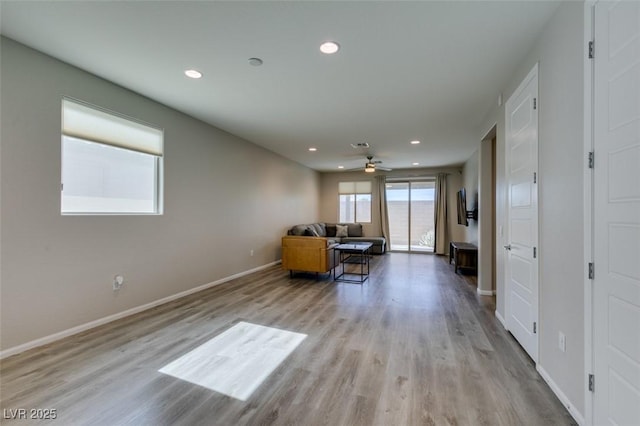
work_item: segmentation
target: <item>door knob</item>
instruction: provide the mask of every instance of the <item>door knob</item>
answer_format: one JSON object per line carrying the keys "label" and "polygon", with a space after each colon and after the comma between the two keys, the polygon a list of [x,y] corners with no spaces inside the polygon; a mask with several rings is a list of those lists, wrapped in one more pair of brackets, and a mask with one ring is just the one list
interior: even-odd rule
{"label": "door knob", "polygon": [[510,245],[506,245],[503,247],[507,250],[511,250],[511,245],[509,244]]}

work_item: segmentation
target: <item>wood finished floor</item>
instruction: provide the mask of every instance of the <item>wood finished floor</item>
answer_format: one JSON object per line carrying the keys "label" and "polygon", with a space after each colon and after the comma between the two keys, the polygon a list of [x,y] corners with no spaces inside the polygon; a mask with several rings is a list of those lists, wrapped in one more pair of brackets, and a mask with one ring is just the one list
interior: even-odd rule
{"label": "wood finished floor", "polygon": [[[563,425],[576,424],[535,370],[533,363],[494,317],[494,298],[477,296],[473,279],[455,275],[445,258],[428,255],[393,253],[373,258],[370,278],[364,284],[336,283],[327,278],[316,281],[314,276],[297,275],[293,277],[276,266],[58,342],[0,361],[2,413],[19,408],[57,409],[57,419],[51,423],[63,425],[487,425]],[[162,367],[241,321],[279,328],[309,335],[245,402],[235,399],[157,372]],[[3,424],[30,424],[34,421],[1,419]]]}

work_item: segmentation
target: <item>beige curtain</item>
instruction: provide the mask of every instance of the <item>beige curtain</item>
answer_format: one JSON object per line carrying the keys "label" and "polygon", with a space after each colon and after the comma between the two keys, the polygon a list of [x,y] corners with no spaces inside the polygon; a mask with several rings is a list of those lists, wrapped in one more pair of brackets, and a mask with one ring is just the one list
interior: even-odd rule
{"label": "beige curtain", "polygon": [[380,175],[376,177],[376,182],[378,194],[379,206],[380,219],[382,236],[385,238],[386,242],[385,247],[385,251],[388,251],[390,242],[389,235],[389,225],[388,212],[386,198],[386,176]]}
{"label": "beige curtain", "polygon": [[447,190],[446,179],[447,175],[445,173],[441,173],[436,176],[435,207],[434,216],[435,230],[435,254],[445,255],[448,249],[447,244],[447,231],[448,225],[447,216]]}

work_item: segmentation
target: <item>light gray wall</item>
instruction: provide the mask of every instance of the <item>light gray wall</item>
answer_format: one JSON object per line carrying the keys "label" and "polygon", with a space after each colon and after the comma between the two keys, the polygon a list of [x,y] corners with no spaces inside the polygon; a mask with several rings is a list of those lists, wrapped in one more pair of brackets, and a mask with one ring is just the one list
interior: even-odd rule
{"label": "light gray wall", "polygon": [[[583,276],[585,265],[583,257],[583,168],[585,164],[583,152],[584,52],[584,2],[563,2],[513,76],[512,80],[505,85],[503,93],[505,102],[535,64],[539,61],[539,243],[540,247],[539,302],[540,312],[539,363],[578,412],[584,414],[583,384],[584,380],[584,311],[583,307],[584,287]],[[497,123],[497,244],[499,248],[506,244],[499,226],[505,226],[506,193],[505,176],[504,105],[490,112],[478,134],[478,141]],[[497,312],[504,317],[504,250],[497,249]],[[558,331],[566,334],[566,352],[562,353],[558,348]]]}
{"label": "light gray wall", "polygon": [[[1,346],[3,350],[148,303],[174,294],[279,260],[281,237],[290,225],[318,221],[320,181],[318,173],[162,105],[7,39],[1,39],[1,108],[2,112],[1,159]],[[71,96],[165,128],[164,189],[164,215],[158,216],[60,216],[60,128],[62,96]],[[117,294],[112,291],[112,281],[115,274],[125,275],[125,287]]]}
{"label": "light gray wall", "polygon": [[[462,175],[463,182],[462,186],[466,189],[466,206],[468,211],[472,211],[474,208],[478,208],[479,178],[479,150],[476,150],[468,160],[464,163]],[[478,220],[476,220],[469,218],[467,227],[463,227],[464,231],[464,241],[478,245]]]}
{"label": "light gray wall", "polygon": [[[369,236],[377,236],[382,235],[379,210],[374,207],[379,205],[374,177],[364,172],[335,172],[335,173],[321,173],[321,189],[320,220],[324,222],[338,222],[338,183],[342,181],[360,181],[371,180],[373,189],[372,200],[372,223],[363,225],[363,234]],[[447,180],[448,204],[448,241],[462,241],[464,236],[463,226],[457,225],[456,200],[456,192],[461,188],[461,168],[444,168],[442,169],[414,169],[410,171],[396,170],[388,172],[376,172],[376,174],[383,173],[388,177],[398,178],[407,177],[434,177],[439,173],[448,173]]]}

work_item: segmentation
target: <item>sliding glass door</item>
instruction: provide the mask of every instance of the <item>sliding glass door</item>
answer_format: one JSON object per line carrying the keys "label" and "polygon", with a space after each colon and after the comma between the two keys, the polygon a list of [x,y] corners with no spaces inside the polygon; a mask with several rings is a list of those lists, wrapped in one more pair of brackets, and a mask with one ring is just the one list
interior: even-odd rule
{"label": "sliding glass door", "polygon": [[395,251],[424,252],[433,252],[435,239],[434,220],[434,207],[435,181],[406,181],[388,182],[386,186],[387,205],[389,218],[390,244],[390,250]]}

